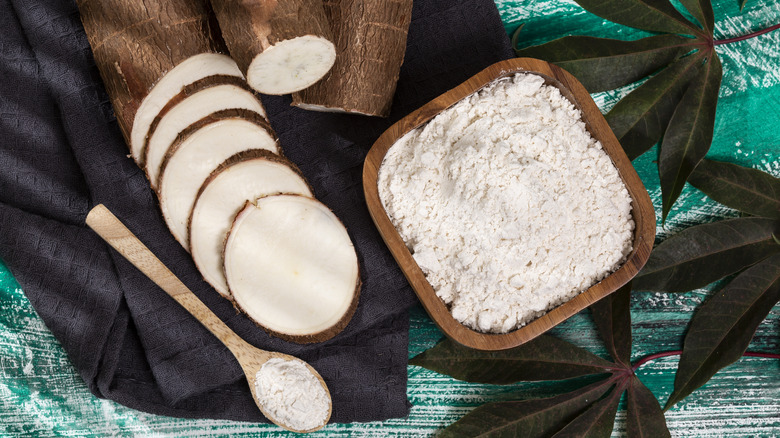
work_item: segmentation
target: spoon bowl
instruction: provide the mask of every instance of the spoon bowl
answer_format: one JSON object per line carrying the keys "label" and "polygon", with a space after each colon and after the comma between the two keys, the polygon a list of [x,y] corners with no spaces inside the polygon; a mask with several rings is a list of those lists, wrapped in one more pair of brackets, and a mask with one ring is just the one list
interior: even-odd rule
{"label": "spoon bowl", "polygon": [[[300,433],[312,432],[318,430],[328,423],[332,412],[331,396],[326,384],[319,373],[307,363],[293,356],[277,352],[267,351],[253,346],[240,337],[221,320],[160,261],[129,229],[104,206],[101,204],[94,207],[87,216],[86,223],[104,240],[181,305],[223,343],[229,349],[240,365],[244,373],[254,400],[263,415],[275,424],[287,430]],[[275,358],[303,363],[324,389],[328,402],[328,413],[323,425],[305,430],[296,429],[275,416],[270,409],[262,404],[256,386],[258,371],[270,360]]]}

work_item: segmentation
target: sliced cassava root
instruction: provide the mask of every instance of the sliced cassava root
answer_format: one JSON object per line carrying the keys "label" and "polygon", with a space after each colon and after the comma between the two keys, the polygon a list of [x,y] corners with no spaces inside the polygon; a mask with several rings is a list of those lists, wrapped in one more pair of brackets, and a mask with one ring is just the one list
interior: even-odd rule
{"label": "sliced cassava root", "polygon": [[223,75],[242,76],[235,62],[219,52],[226,52],[217,29],[211,25],[210,9],[204,0],[167,0],[163,2],[141,2],[117,0],[78,0],[77,4],[87,37],[92,48],[96,63],[115,111],[120,128],[136,161],[140,158],[140,149],[150,124],[160,109],[187,84],[209,75]]}
{"label": "sliced cassava root", "polygon": [[189,221],[189,244],[193,260],[206,281],[210,284],[222,295],[227,298],[232,298],[224,276],[222,252],[225,240],[235,218],[248,201],[254,201],[262,197],[284,193],[313,197],[312,192],[299,170],[287,159],[264,150],[251,150],[234,155],[218,167],[203,184],[197,196]]}
{"label": "sliced cassava root", "polygon": [[223,36],[232,56],[246,76],[249,85],[261,93],[278,95],[291,93],[308,87],[323,77],[332,67],[336,59],[336,50],[321,0],[257,0],[253,1],[237,0],[211,0]]}
{"label": "sliced cassava root", "polygon": [[243,80],[239,78],[228,79],[223,76],[219,77],[211,76],[186,87],[161,110],[151,127],[145,143],[142,162],[152,187],[156,189],[161,165],[168,149],[182,130],[209,115],[227,109],[246,109],[265,116],[264,108],[255,95],[246,88]]}
{"label": "sliced cassava root", "polygon": [[213,171],[223,162],[237,153],[253,149],[262,149],[279,154],[279,147],[270,127],[263,117],[254,112],[238,109],[231,109],[215,113],[199,121],[182,131],[168,150],[161,166],[157,187],[158,196],[163,216],[171,232],[184,248],[189,250],[187,226],[189,217],[201,186]]}
{"label": "sliced cassava root", "polygon": [[406,40],[411,17],[412,0],[325,0],[324,5],[326,13],[331,23],[336,45],[337,59],[332,69],[323,79],[312,86],[293,95],[293,105],[306,109],[315,110],[357,113],[367,115],[388,116],[390,109],[406,47]]}
{"label": "sliced cassava root", "polygon": [[258,324],[276,336],[297,342],[318,342],[331,338],[346,326],[356,307],[360,287],[358,261],[353,245],[343,225],[331,211],[317,200],[301,196],[284,194],[261,198],[254,204],[248,203],[236,218],[226,240],[224,250],[224,264],[225,276],[236,305]]}

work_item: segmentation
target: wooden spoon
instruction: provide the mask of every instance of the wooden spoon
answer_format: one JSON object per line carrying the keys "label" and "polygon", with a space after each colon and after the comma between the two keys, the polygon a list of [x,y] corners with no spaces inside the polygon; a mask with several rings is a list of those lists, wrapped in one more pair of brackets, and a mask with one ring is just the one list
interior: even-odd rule
{"label": "wooden spoon", "polygon": [[328,415],[323,425],[329,421],[332,410],[332,404],[327,386],[318,372],[307,363],[293,356],[276,352],[267,351],[254,347],[238,336],[183,284],[125,225],[101,204],[91,210],[86,219],[86,224],[149,278],[159,286],[196,318],[230,350],[243,369],[253,397],[260,410],[269,420],[283,428],[295,432],[310,432],[320,429],[322,426],[306,430],[297,430],[276,418],[267,406],[263,406],[256,392],[256,374],[267,361],[273,358],[300,361],[315,376],[324,389],[328,399]]}

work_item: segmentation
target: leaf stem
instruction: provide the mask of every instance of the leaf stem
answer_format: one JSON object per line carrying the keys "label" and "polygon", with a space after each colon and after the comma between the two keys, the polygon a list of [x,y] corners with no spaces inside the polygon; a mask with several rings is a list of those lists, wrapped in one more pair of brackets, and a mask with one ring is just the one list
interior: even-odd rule
{"label": "leaf stem", "polygon": [[640,359],[631,367],[634,372],[641,366],[648,362],[659,358],[678,355],[682,354],[682,350],[673,350],[675,351],[670,351],[657,353],[646,356]]}
{"label": "leaf stem", "polygon": [[[637,361],[632,367],[632,369],[634,372],[643,365],[648,362],[659,358],[678,355],[682,354],[682,350],[674,350],[672,351],[662,352],[649,355],[642,358]],[[780,359],[780,354],[771,353],[755,352],[745,352],[742,357],[756,357],[763,358]]]}
{"label": "leaf stem", "polygon": [[726,44],[740,41],[756,37],[780,28],[780,23],[769,27],[746,35],[714,41],[713,44],[717,46],[718,45]]}

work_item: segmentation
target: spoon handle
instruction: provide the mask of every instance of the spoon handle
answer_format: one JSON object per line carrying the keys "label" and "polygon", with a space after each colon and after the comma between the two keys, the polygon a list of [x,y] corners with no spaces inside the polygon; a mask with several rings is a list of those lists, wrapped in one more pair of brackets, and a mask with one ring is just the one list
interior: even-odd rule
{"label": "spoon handle", "polygon": [[103,205],[99,204],[92,209],[87,216],[85,223],[110,245],[180,304],[235,354],[249,345],[226,325],[165,266],[125,225]]}

